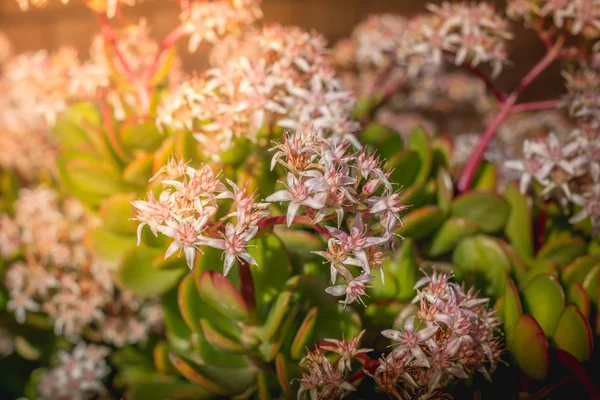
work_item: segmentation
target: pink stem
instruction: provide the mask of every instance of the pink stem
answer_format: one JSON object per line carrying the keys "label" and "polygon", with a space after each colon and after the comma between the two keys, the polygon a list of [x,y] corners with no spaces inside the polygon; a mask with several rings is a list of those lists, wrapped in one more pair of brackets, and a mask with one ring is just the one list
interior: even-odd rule
{"label": "pink stem", "polygon": [[530,111],[549,109],[553,109],[558,107],[562,101],[559,100],[547,100],[543,101],[532,102],[519,104],[512,106],[511,113],[518,113]]}
{"label": "pink stem", "polygon": [[543,203],[537,218],[536,223],[534,229],[535,230],[534,235],[534,242],[535,252],[539,251],[543,245],[545,240],[547,218],[546,203]]}
{"label": "pink stem", "polygon": [[152,63],[150,64],[145,73],[145,81],[150,81],[158,69],[161,59],[164,53],[172,48],[177,42],[180,38],[187,34],[185,27],[185,24],[182,23],[170,32],[161,43]]}
{"label": "pink stem", "polygon": [[119,49],[116,37],[106,15],[100,13],[96,13],[97,18],[101,27],[101,32],[105,39],[112,47],[127,76],[130,81],[135,81],[135,74],[131,69],[124,56]]}
{"label": "pink stem", "polygon": [[465,192],[470,186],[473,179],[479,163],[489,143],[493,138],[497,130],[507,117],[521,94],[541,72],[545,70],[557,56],[564,42],[564,37],[560,36],[555,44],[539,62],[530,70],[517,87],[504,102],[498,113],[484,132],[468,160],[462,172],[458,182],[458,188],[459,192]]}
{"label": "pink stem", "polygon": [[[500,104],[505,103],[505,96],[501,92],[499,88],[492,82],[490,78],[477,69],[477,68],[467,61],[465,61],[461,66],[479,78],[483,81],[486,87],[495,97]],[[445,54],[453,58],[457,55],[453,52],[449,51],[444,51]]]}

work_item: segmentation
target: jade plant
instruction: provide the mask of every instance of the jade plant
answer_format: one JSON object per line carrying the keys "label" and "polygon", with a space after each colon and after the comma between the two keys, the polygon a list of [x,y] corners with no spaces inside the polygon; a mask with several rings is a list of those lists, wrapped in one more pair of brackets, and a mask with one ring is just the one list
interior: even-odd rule
{"label": "jade plant", "polygon": [[[370,17],[331,50],[323,36],[300,28],[262,23],[259,0],[179,1],[180,23],[159,42],[152,37],[148,22],[126,23],[127,10],[141,1],[83,1],[98,19],[100,32],[83,58],[70,48],[13,55],[0,37],[0,279],[0,364],[3,396],[49,399],[71,398],[186,399],[233,398],[378,398],[417,399],[505,397],[538,399],[563,395],[600,398],[590,374],[599,366],[594,343],[600,332],[600,215],[598,111],[600,17],[596,0],[571,1],[510,0],[505,13],[485,3],[442,3],[410,19],[389,14]],[[495,85],[495,77],[511,71],[510,52],[514,23],[522,23],[538,36],[546,53],[509,95]],[[519,104],[522,93],[551,63],[564,61],[565,97]],[[184,39],[191,53],[210,47],[210,69],[185,75],[175,45]],[[22,8],[45,6],[48,1],[18,1]]]}

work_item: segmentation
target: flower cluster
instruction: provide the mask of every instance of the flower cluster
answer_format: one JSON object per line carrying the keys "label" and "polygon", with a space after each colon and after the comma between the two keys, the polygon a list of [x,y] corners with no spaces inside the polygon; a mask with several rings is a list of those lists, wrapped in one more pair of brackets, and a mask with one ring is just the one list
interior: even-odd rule
{"label": "flower cluster", "polygon": [[484,3],[463,4],[446,2],[439,5],[428,5],[431,14],[416,17],[408,23],[396,55],[398,62],[410,65],[416,63],[440,65],[445,55],[452,56],[456,65],[468,63],[473,67],[483,63],[491,64],[493,76],[498,75],[507,61],[506,40],[513,37],[509,30],[508,22],[496,14],[494,9],[488,4]]}
{"label": "flower cluster", "polygon": [[11,261],[4,275],[4,283],[9,292],[8,311],[13,313],[19,323],[24,323],[29,312],[41,313],[49,318],[54,327],[55,333],[73,339],[85,334],[97,335],[104,341],[118,346],[145,340],[149,333],[157,327],[161,318],[160,307],[153,301],[146,302],[115,286],[110,266],[94,257],[84,244],[84,236],[96,223],[86,215],[81,204],[72,199],[61,200],[54,190],[42,188],[22,189],[20,196],[14,206],[15,210],[14,222],[5,224],[8,218],[5,214],[0,217],[4,224],[0,227],[3,236],[9,234],[17,227],[22,245],[23,261],[19,259]]}
{"label": "flower cluster", "polygon": [[71,352],[61,351],[58,356],[60,364],[44,373],[38,385],[38,393],[41,400],[59,400],[63,399],[82,400],[90,400],[106,394],[106,389],[103,382],[111,370],[106,361],[109,352],[108,348],[92,344],[88,345],[81,342]]}
{"label": "flower cluster", "polygon": [[595,0],[509,0],[508,4],[507,13],[512,19],[523,19],[530,21],[535,18],[551,18],[555,26],[560,29],[565,29],[575,36],[582,33],[586,36],[593,38],[597,38],[600,34],[600,1]]}
{"label": "flower cluster", "polygon": [[[394,190],[388,179],[388,175],[381,160],[374,155],[368,155],[364,150],[359,152],[353,149],[349,142],[339,138],[324,139],[312,126],[304,125],[299,130],[285,136],[283,142],[273,147],[272,169],[279,163],[287,172],[287,187],[267,197],[266,202],[287,202],[287,225],[291,225],[298,214],[302,212],[316,224],[330,220],[335,221],[334,226],[326,226],[322,233],[328,238],[328,250],[315,252],[330,262],[331,280],[335,284],[338,273],[344,278],[344,284],[328,287],[327,292],[336,296],[345,295],[344,305],[361,299],[369,281],[374,280],[370,270],[379,268],[383,260],[383,254],[392,246],[395,229],[401,225],[400,214],[407,207],[401,204],[402,195]],[[355,277],[349,268],[360,268],[361,274]],[[341,229],[347,223],[349,227]],[[347,221],[353,219],[352,224]]]}
{"label": "flower cluster", "polygon": [[488,380],[502,353],[500,337],[495,336],[496,330],[500,323],[488,306],[488,299],[477,297],[477,293],[472,289],[465,293],[464,287],[449,281],[450,276],[446,273],[434,272],[431,276],[427,276],[419,280],[414,287],[419,291],[412,303],[420,303],[416,314],[407,319],[402,330],[386,330],[382,332],[383,336],[392,340],[395,347],[391,353],[381,359],[379,367],[371,374],[378,387],[385,392],[400,399],[433,399],[442,398],[445,388],[456,378],[467,379],[476,372],[481,372]]}
{"label": "flower cluster", "polygon": [[259,6],[261,0],[220,0],[218,1],[195,1],[190,5],[189,9],[183,11],[180,17],[184,29],[190,36],[188,47],[190,52],[196,51],[200,44],[204,41],[214,44],[219,40],[229,35],[239,35],[247,27],[251,25],[262,17],[262,12]]}
{"label": "flower cluster", "polygon": [[[227,180],[227,185],[221,182],[219,175],[214,173],[209,166],[205,165],[197,169],[187,166],[184,162],[173,159],[156,174],[166,176],[162,183],[165,188],[156,199],[151,191],[147,201],[138,200],[131,202],[138,212],[136,219],[140,222],[138,229],[138,244],[140,240],[143,227],[147,225],[155,235],[160,233],[173,239],[165,254],[166,258],[183,249],[187,264],[191,270],[194,265],[197,250],[201,246],[208,246],[223,250],[224,266],[224,276],[230,271],[236,259],[252,264],[257,263],[247,249],[248,242],[257,234],[259,221],[268,214],[265,210],[268,204],[255,202],[255,196],[244,188],[240,189],[234,182]],[[231,207],[226,210],[227,203]],[[221,216],[216,222],[217,216]]]}
{"label": "flower cluster", "polygon": [[600,71],[596,68],[583,68],[573,73],[567,72],[563,73],[565,79],[568,92],[564,102],[568,107],[569,114],[579,122],[596,127],[600,127]]}
{"label": "flower cluster", "polygon": [[[305,357],[300,361],[300,365],[305,371],[299,380],[300,384],[300,388],[298,392],[298,399],[310,398],[311,400],[324,399],[341,399],[351,392],[356,390],[354,386],[347,380],[348,375],[351,371],[351,362],[361,356],[373,350],[359,347],[359,343],[365,331],[363,330],[360,334],[349,342],[345,340],[326,339],[312,351],[309,351]],[[335,356],[335,362],[330,361],[325,352]]]}
{"label": "flower cluster", "polygon": [[276,124],[285,128],[295,129],[304,121],[311,121],[328,135],[348,136],[359,128],[352,118],[352,110],[355,103],[352,95],[342,87],[327,59],[325,41],[321,36],[309,33],[297,28],[287,28],[277,25],[264,27],[261,31],[249,33],[239,41],[240,51],[228,56],[228,62],[208,71],[203,75],[185,82],[166,98],[159,109],[157,121],[161,126],[191,130],[196,138],[217,158],[220,151],[231,149],[235,138],[243,138],[256,141],[261,127],[271,128]]}
{"label": "flower cluster", "polygon": [[[85,0],[85,2],[93,11],[104,13],[110,18],[114,17],[120,6],[132,6],[141,2],[144,0]],[[16,0],[23,11],[28,10],[29,6],[40,7],[44,7],[48,4],[49,0]],[[59,0],[64,4],[68,4],[70,0]]]}

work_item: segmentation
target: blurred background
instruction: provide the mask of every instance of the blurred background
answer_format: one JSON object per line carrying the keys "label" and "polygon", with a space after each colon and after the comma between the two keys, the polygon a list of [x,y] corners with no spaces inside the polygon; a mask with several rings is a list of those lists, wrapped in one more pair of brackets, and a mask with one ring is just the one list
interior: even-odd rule
{"label": "blurred background", "polygon": [[[91,39],[98,31],[98,25],[90,10],[77,2],[64,6],[58,0],[50,2],[46,8],[40,9],[34,8],[25,13],[21,12],[15,0],[0,0],[0,28],[11,40],[17,52],[41,49],[55,50],[62,45],[74,46],[84,58]],[[265,15],[265,22],[279,22],[286,25],[296,25],[306,29],[313,29],[322,33],[333,43],[350,34],[354,26],[371,14],[384,13],[394,13],[409,16],[423,11],[427,2],[420,0],[263,0],[262,8]],[[515,38],[510,45],[514,66],[508,66],[498,79],[498,86],[505,92],[511,91],[521,78],[522,74],[532,66],[543,54],[543,46],[531,32],[522,28],[515,31]],[[153,35],[160,40],[178,23],[178,4],[171,0],[152,0],[135,7],[123,9],[125,18],[130,21],[146,18],[153,30]],[[522,101],[551,98],[563,92],[563,83],[559,76],[559,68],[554,67],[546,71],[522,96]],[[180,45],[180,54],[187,72],[204,69],[207,65],[207,47],[201,47],[197,53],[188,54],[185,39]],[[503,11],[506,1],[494,0],[487,3],[495,3],[498,10]],[[442,1],[429,1],[434,4]]]}

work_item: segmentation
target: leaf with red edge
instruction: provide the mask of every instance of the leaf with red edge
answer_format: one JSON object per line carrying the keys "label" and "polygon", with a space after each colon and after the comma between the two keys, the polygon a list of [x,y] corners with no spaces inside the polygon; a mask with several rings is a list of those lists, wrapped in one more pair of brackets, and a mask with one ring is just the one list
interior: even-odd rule
{"label": "leaf with red edge", "polygon": [[289,372],[290,367],[290,363],[286,361],[282,353],[279,353],[275,359],[275,368],[278,381],[286,396],[286,397],[291,398],[293,397],[293,391],[290,384],[291,379]]}
{"label": "leaf with red edge", "polygon": [[303,357],[305,349],[308,343],[314,328],[318,311],[318,307],[313,307],[307,314],[300,326],[290,348],[290,354],[293,360],[297,360]]}
{"label": "leaf with red edge", "polygon": [[562,312],[553,336],[553,342],[555,346],[569,353],[581,362],[588,360],[591,356],[593,349],[593,336],[591,328],[587,320],[581,312],[573,305],[568,305]]}
{"label": "leaf with red edge", "polygon": [[204,271],[196,281],[196,286],[201,298],[212,307],[224,315],[238,321],[247,321],[250,317],[250,311],[248,306],[241,294],[229,280],[218,273],[214,271]]}
{"label": "leaf with red edge", "polygon": [[437,230],[441,226],[445,219],[445,214],[443,210],[436,206],[429,205],[413,210],[403,217],[403,226],[396,230],[396,233],[406,237],[410,237],[418,240],[426,237]]}
{"label": "leaf with red edge", "polygon": [[600,256],[594,256],[586,255],[576,259],[565,268],[561,274],[561,278],[564,284],[567,286],[574,282],[583,283],[587,275],[595,266],[600,265]]}
{"label": "leaf with red edge", "polygon": [[577,282],[574,282],[569,286],[567,295],[568,303],[576,306],[583,315],[587,318],[589,318],[591,311],[590,299],[589,295],[581,283]]}
{"label": "leaf with red edge", "polygon": [[524,311],[532,315],[540,325],[547,336],[551,337],[554,331],[565,303],[565,296],[562,287],[554,275],[542,274],[534,278],[523,290],[523,301]]}
{"label": "leaf with red edge", "polygon": [[544,259],[549,261],[562,267],[567,265],[574,261],[578,257],[582,256],[586,251],[586,243],[582,239],[569,236],[559,236],[547,242],[538,252],[537,259]]}
{"label": "leaf with red edge", "polygon": [[600,282],[600,265],[597,265],[587,274],[583,282],[583,285],[590,297],[591,302],[597,306],[598,306],[600,287],[599,280]]}
{"label": "leaf with red edge", "polygon": [[154,366],[159,373],[167,375],[172,375],[176,374],[176,370],[170,362],[168,346],[166,342],[161,341],[154,347],[153,354],[153,358]]}
{"label": "leaf with red edge", "polygon": [[269,341],[276,335],[282,324],[289,310],[293,294],[291,291],[287,291],[280,294],[275,301],[272,306],[267,317],[267,319],[260,332],[260,338],[265,341]]}
{"label": "leaf with red edge", "polygon": [[173,354],[170,354],[170,360],[175,369],[183,376],[191,382],[196,384],[205,389],[218,395],[226,396],[231,394],[226,388],[218,384],[204,375],[185,360]]}
{"label": "leaf with red edge", "polygon": [[503,312],[504,329],[506,341],[506,346],[509,351],[514,351],[515,329],[517,322],[523,313],[521,302],[518,291],[513,281],[510,278],[507,283],[504,298],[504,314]]}
{"label": "leaf with red edge", "polygon": [[230,353],[242,353],[248,350],[237,341],[233,339],[228,337],[224,334],[218,331],[207,319],[202,319],[199,321],[202,328],[204,335],[209,344],[212,346],[218,351]]}
{"label": "leaf with red edge", "polygon": [[496,232],[504,227],[509,217],[510,207],[506,200],[492,192],[484,191],[472,191],[461,195],[454,199],[451,209],[451,215],[454,217],[463,218],[479,225],[482,231],[486,233],[491,233]]}
{"label": "leaf with red edge", "polygon": [[522,370],[530,377],[538,380],[542,380],[546,378],[549,372],[550,366],[550,347],[547,338],[542,329],[533,316],[525,314],[518,319],[515,328],[514,353],[517,363]]}

